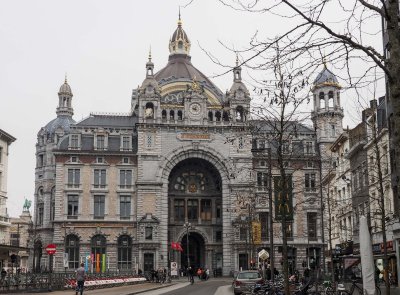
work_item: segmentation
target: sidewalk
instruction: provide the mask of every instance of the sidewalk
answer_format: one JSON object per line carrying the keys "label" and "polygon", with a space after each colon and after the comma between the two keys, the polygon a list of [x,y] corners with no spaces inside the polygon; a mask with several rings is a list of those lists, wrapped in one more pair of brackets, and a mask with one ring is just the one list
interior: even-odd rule
{"label": "sidewalk", "polygon": [[[130,285],[108,288],[102,288],[90,290],[85,290],[84,295],[92,295],[96,294],[109,295],[133,295],[142,293],[148,291],[154,290],[171,286],[182,283],[184,282],[180,280],[176,280],[169,284],[149,283],[148,282],[140,284]],[[70,289],[59,291],[46,292],[36,293],[29,292],[13,293],[9,293],[15,295],[25,295],[29,294],[44,295],[64,295],[66,294],[71,295],[75,294],[74,290]]]}

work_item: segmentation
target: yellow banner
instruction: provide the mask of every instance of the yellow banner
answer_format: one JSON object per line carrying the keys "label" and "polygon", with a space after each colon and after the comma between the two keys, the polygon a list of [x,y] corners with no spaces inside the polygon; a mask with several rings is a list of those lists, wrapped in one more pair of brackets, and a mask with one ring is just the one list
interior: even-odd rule
{"label": "yellow banner", "polygon": [[255,245],[260,244],[261,244],[261,223],[258,221],[254,221],[253,220],[252,225],[253,242]]}

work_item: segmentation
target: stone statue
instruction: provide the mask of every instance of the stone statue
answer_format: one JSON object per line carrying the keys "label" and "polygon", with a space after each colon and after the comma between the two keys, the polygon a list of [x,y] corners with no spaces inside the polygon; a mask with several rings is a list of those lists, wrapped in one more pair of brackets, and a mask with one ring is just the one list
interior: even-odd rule
{"label": "stone statue", "polygon": [[31,202],[33,201],[26,199],[25,200],[23,207],[23,211],[29,211],[29,210],[31,206]]}

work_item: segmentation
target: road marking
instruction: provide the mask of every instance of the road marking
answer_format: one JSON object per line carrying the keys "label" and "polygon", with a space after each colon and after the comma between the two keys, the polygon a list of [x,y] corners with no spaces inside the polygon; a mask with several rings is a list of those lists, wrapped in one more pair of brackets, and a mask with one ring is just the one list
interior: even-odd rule
{"label": "road marking", "polygon": [[181,283],[168,287],[163,288],[156,290],[140,293],[142,295],[158,295],[162,294],[175,290],[182,288],[189,285],[189,282],[184,282],[186,283]]}

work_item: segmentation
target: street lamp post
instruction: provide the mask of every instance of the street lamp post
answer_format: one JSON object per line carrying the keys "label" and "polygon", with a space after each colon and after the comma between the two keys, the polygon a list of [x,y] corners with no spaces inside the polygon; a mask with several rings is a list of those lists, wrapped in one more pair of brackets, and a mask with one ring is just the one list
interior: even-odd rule
{"label": "street lamp post", "polygon": [[186,230],[186,242],[187,246],[186,244],[187,258],[187,266],[189,269],[190,265],[189,248],[189,241],[188,237],[189,233],[189,229],[192,227],[191,223],[187,222],[185,222],[183,226]]}

